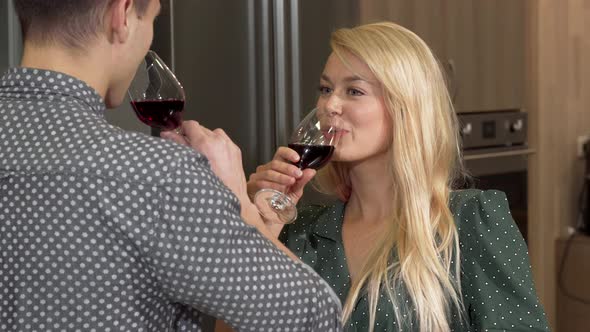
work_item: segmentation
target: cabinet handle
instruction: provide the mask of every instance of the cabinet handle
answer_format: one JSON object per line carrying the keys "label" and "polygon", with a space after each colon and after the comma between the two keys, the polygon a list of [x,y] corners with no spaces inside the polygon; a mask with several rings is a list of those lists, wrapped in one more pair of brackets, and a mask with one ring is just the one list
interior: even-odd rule
{"label": "cabinet handle", "polygon": [[449,93],[453,104],[455,104],[458,93],[458,85],[456,81],[456,72],[455,63],[453,59],[447,59],[445,63],[445,70],[447,74],[448,86]]}

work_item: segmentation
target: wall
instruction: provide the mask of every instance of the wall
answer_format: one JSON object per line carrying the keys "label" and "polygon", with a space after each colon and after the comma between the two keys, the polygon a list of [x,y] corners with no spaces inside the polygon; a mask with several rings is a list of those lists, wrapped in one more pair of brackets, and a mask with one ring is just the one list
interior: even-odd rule
{"label": "wall", "polygon": [[531,257],[537,289],[544,304],[552,326],[556,327],[556,313],[555,243],[558,238],[567,235],[567,227],[575,225],[577,214],[577,198],[582,185],[583,161],[576,158],[576,136],[590,133],[590,35],[590,25],[590,1],[584,0],[528,0],[527,5],[528,22],[527,55],[527,85],[525,89],[531,124],[530,143],[538,152],[530,159],[530,226],[530,250],[536,254]]}

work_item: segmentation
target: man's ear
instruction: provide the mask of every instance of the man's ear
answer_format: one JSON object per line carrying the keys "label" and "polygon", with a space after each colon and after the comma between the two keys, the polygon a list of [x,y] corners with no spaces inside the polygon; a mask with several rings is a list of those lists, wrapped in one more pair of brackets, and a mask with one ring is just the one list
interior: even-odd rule
{"label": "man's ear", "polygon": [[105,22],[107,24],[106,28],[108,32],[110,42],[115,43],[122,43],[126,42],[129,36],[130,21],[129,21],[134,10],[134,0],[113,0],[107,12],[107,17]]}

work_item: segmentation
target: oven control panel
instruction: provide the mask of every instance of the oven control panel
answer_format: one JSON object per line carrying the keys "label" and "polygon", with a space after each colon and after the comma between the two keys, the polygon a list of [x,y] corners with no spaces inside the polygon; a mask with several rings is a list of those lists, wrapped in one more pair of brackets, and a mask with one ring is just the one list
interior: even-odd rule
{"label": "oven control panel", "polygon": [[473,113],[458,114],[460,125],[460,132],[463,144],[463,149],[479,149],[509,147],[522,146],[526,146],[527,132],[527,113],[520,111],[501,111],[497,112]]}

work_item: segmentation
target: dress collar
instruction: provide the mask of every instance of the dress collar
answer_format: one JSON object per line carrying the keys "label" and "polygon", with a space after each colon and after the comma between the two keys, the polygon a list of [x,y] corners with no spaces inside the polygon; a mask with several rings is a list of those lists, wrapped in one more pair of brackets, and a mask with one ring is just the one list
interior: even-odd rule
{"label": "dress collar", "polygon": [[341,243],[342,241],[342,225],[346,203],[338,200],[337,202],[324,210],[318,217],[317,222],[313,224],[312,233],[317,236]]}

